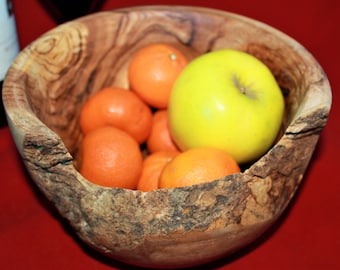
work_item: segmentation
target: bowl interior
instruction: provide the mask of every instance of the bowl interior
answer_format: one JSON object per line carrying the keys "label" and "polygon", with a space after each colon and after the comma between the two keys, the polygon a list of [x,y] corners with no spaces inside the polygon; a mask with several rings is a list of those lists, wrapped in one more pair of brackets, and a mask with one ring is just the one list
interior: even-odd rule
{"label": "bowl interior", "polygon": [[277,80],[285,97],[286,107],[285,117],[282,127],[282,131],[286,129],[305,95],[306,87],[305,74],[308,63],[295,52],[297,44],[287,44],[286,36],[261,24],[234,14],[221,14],[217,12],[186,9],[170,10],[162,9],[151,11],[142,8],[132,11],[106,12],[88,16],[60,26],[44,35],[38,40],[25,49],[30,58],[25,64],[27,97],[34,113],[39,119],[60,136],[71,154],[75,157],[75,165],[77,166],[79,146],[82,138],[79,126],[79,115],[81,107],[91,94],[104,87],[112,85],[125,88],[129,87],[126,73],[129,60],[136,50],[150,43],[163,42],[170,44],[180,49],[190,58],[206,52],[223,48],[233,48],[245,51],[257,57],[270,67]]}

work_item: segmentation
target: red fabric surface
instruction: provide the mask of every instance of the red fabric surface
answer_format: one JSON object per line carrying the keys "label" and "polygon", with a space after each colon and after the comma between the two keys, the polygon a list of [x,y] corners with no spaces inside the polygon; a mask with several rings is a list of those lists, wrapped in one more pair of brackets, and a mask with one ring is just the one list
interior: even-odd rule
{"label": "red fabric surface", "polygon": [[[333,92],[333,105],[328,124],[324,130],[310,166],[304,178],[303,184],[290,206],[277,224],[255,244],[231,257],[214,262],[203,268],[210,269],[274,269],[278,270],[299,269],[340,269],[339,253],[340,249],[340,223],[339,210],[340,202],[339,177],[336,169],[338,165],[340,148],[339,139],[340,129],[336,119],[340,114],[338,105],[340,97],[337,92],[340,87],[338,71],[339,60],[340,12],[340,2],[335,0],[288,0],[276,2],[267,0],[249,1],[244,0],[232,1],[201,1],[197,0],[167,1],[147,1],[107,0],[102,9],[110,9],[142,4],[178,4],[206,6],[234,12],[262,21],[281,30],[294,38],[310,50],[323,67],[330,80]],[[80,242],[66,223],[37,189],[23,166],[10,135],[8,128],[0,129],[0,269],[135,269],[135,268],[104,258]],[[46,31],[55,26],[54,22],[36,0],[14,1],[21,47],[23,47]]]}

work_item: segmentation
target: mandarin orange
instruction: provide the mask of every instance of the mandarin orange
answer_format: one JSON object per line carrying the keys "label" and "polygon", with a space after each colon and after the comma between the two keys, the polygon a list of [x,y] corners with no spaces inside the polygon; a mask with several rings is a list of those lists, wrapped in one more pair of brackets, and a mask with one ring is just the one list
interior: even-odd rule
{"label": "mandarin orange", "polygon": [[159,180],[159,188],[171,188],[189,186],[212,181],[231,174],[240,172],[240,169],[234,158],[224,151],[219,149],[208,147],[199,147],[195,148],[192,148],[183,152],[178,155],[164,167]]}
{"label": "mandarin orange", "polygon": [[93,130],[87,133],[84,138],[82,143],[81,158],[81,164],[80,173],[89,181],[102,186],[135,189],[141,174],[143,158],[139,145],[133,137],[127,133],[121,130],[111,126],[105,126]]}
{"label": "mandarin orange", "polygon": [[128,79],[130,84],[130,88],[138,94],[146,103],[155,108],[162,109],[167,108],[170,95],[173,86],[176,79],[188,62],[188,60],[182,52],[170,45],[157,43],[157,44],[148,45],[139,50],[132,58],[129,64],[128,71]]}
{"label": "mandarin orange", "polygon": [[150,153],[161,151],[179,151],[179,149],[176,145],[172,139],[169,128],[168,121],[168,111],[164,109],[165,110],[159,110],[154,113],[152,119],[152,124],[150,133],[146,141],[147,148]]}
{"label": "mandarin orange", "polygon": [[114,87],[107,87],[100,90],[91,96],[82,108],[80,116],[80,125],[82,130],[85,134],[97,128],[108,125],[116,127],[125,131],[135,138],[138,143],[143,143],[148,136],[151,128],[152,120],[152,113],[150,108],[133,92],[125,89]]}

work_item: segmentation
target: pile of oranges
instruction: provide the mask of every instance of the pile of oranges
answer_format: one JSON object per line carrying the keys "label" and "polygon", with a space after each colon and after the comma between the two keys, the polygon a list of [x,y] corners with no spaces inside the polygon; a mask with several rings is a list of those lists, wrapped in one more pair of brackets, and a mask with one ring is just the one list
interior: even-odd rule
{"label": "pile of oranges", "polygon": [[153,44],[140,49],[131,59],[128,70],[129,89],[118,88],[113,86],[102,89],[92,95],[82,108],[80,119],[80,124],[84,137],[81,148],[82,158],[80,173],[88,180],[101,186],[134,189],[148,191],[160,188],[168,188],[186,186],[214,180],[229,174],[239,172],[239,166],[230,155],[218,149],[204,147],[181,151],[172,140],[168,122],[168,102],[174,82],[189,61],[182,52],[167,44]]}

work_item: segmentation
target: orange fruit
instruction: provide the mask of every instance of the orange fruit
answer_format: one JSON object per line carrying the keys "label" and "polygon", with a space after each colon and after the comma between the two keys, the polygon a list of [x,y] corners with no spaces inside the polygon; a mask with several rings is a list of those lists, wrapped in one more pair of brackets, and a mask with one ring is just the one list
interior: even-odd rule
{"label": "orange fruit", "polygon": [[160,175],[163,169],[167,163],[171,161],[171,160],[181,152],[175,151],[159,151],[161,152],[156,152],[149,155],[145,157],[143,161],[142,172],[141,176],[137,185],[137,189],[144,191],[149,191],[158,189],[158,184]]}
{"label": "orange fruit", "polygon": [[141,174],[143,158],[139,145],[133,137],[127,133],[117,128],[110,126],[100,127],[89,132],[85,135],[82,144],[81,155],[81,164],[80,173],[89,181],[102,186],[135,189],[138,181]]}
{"label": "orange fruit", "polygon": [[234,158],[224,151],[219,149],[208,147],[198,147],[196,148],[192,148],[181,153],[165,166],[160,176],[159,185],[160,188],[169,188],[189,186],[212,181],[231,174],[240,172],[240,169]]}
{"label": "orange fruit", "polygon": [[157,110],[153,115],[152,120],[152,124],[150,133],[146,141],[146,145],[149,152],[151,153],[159,151],[179,151],[179,149],[176,145],[172,139],[169,128],[168,121],[168,111],[164,109],[165,110]]}
{"label": "orange fruit", "polygon": [[87,101],[82,108],[80,116],[80,125],[82,130],[85,134],[97,128],[108,125],[116,127],[125,131],[135,138],[138,143],[144,142],[148,136],[151,128],[152,120],[152,113],[150,108],[133,92],[125,89],[114,87],[107,87],[93,94]]}
{"label": "orange fruit", "polygon": [[170,45],[157,43],[142,48],[133,56],[129,64],[128,71],[128,79],[130,84],[130,88],[138,94],[146,103],[155,108],[162,109],[167,108],[170,95],[173,85],[178,76],[189,61],[183,53]]}

